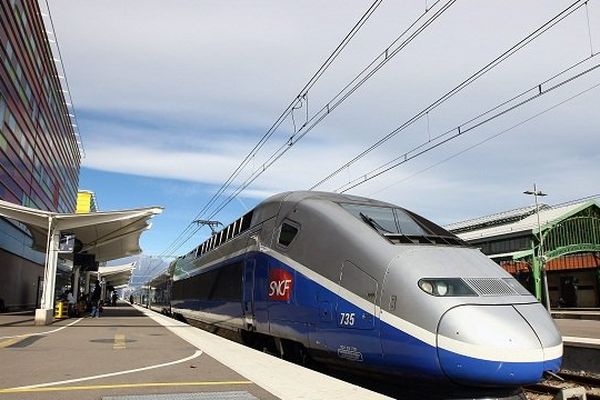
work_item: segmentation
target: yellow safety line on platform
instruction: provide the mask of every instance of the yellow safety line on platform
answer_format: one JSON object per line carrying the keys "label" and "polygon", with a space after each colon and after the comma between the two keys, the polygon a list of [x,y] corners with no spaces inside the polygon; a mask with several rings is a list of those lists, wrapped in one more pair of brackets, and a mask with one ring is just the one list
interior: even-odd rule
{"label": "yellow safety line on platform", "polygon": [[124,334],[115,334],[114,339],[113,349],[115,350],[126,349],[126,345],[125,336]]}
{"label": "yellow safety line on platform", "polygon": [[1,341],[0,342],[0,348],[5,348],[17,343],[25,339],[24,337],[17,337],[15,338],[9,339]]}
{"label": "yellow safety line on platform", "polygon": [[210,381],[206,382],[152,382],[148,383],[116,384],[93,385],[81,386],[46,387],[40,388],[16,388],[0,389],[0,394],[19,393],[44,392],[70,391],[85,390],[113,389],[128,388],[158,387],[203,386],[215,386],[238,385],[244,385],[253,384],[253,381]]}

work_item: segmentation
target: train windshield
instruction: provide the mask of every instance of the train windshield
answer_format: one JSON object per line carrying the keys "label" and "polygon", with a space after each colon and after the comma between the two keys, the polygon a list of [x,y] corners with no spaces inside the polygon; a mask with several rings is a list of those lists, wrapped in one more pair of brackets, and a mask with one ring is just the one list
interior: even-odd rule
{"label": "train windshield", "polygon": [[426,235],[429,234],[411,218],[404,210],[397,208],[377,207],[359,204],[341,204],[343,208],[359,219],[363,221],[378,231],[383,234]]}
{"label": "train windshield", "polygon": [[383,236],[393,242],[412,243],[434,243],[457,244],[464,244],[459,238],[437,225],[409,211],[400,208],[386,207],[380,207],[362,204],[339,203],[343,208],[355,217],[370,226]]}

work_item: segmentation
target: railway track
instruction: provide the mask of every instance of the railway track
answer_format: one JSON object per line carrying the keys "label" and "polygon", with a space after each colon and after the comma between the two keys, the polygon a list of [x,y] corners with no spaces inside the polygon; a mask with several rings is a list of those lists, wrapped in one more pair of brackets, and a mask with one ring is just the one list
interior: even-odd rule
{"label": "railway track", "polygon": [[580,374],[566,371],[562,371],[556,375],[565,380],[562,380],[555,378],[548,379],[537,384],[524,387],[524,390],[528,399],[535,400],[553,399],[561,390],[566,388],[583,387],[586,392],[587,400],[600,400],[600,377]]}

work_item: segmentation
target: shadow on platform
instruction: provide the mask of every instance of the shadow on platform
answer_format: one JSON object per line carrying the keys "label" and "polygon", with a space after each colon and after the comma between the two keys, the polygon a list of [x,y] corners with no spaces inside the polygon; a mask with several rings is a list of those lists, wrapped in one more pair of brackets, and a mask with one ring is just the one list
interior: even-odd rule
{"label": "shadow on platform", "polygon": [[118,303],[117,306],[104,306],[101,314],[101,318],[112,318],[135,317],[144,317],[144,314],[136,309],[130,305],[126,303]]}

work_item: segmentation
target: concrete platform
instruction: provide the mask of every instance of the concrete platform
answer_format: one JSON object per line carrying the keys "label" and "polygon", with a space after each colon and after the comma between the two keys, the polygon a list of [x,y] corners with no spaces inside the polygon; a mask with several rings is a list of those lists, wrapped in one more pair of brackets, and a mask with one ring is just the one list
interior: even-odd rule
{"label": "concrete platform", "polygon": [[593,320],[600,320],[600,309],[596,308],[591,308],[583,309],[553,309],[551,312],[552,317],[556,319],[570,319]]}
{"label": "concrete platform", "polygon": [[562,368],[578,371],[582,370],[589,372],[600,373],[600,320],[570,319],[555,319],[555,322],[559,329],[563,337],[564,351]]}
{"label": "concrete platform", "polygon": [[295,365],[147,310],[124,305],[117,307],[106,307],[103,317],[65,320],[44,327],[34,326],[34,314],[0,315],[0,399],[118,399],[123,396],[170,394],[159,398],[248,400],[257,399],[385,399],[385,396]]}
{"label": "concrete platform", "polygon": [[554,320],[562,335],[565,344],[572,343],[579,343],[583,344],[588,343],[592,347],[596,347],[600,348],[600,320],[565,319],[556,319]]}

